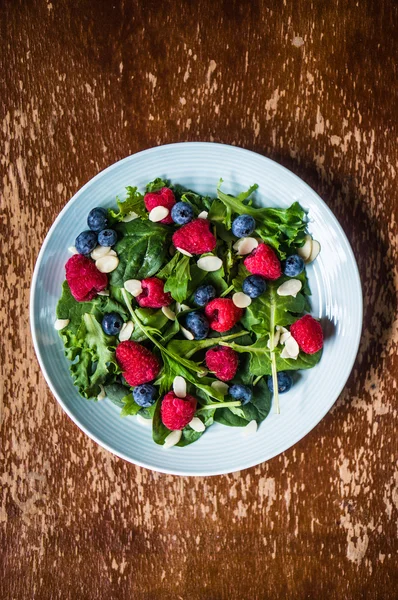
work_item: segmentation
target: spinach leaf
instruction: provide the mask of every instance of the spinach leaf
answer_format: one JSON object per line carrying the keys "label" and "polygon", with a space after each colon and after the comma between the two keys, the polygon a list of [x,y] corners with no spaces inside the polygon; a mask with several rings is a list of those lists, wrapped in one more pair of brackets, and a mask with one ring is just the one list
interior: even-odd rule
{"label": "spinach leaf", "polygon": [[222,408],[215,411],[214,420],[225,425],[237,427],[245,427],[251,420],[255,420],[259,425],[269,414],[271,406],[271,399],[272,395],[265,381],[261,380],[258,384],[252,388],[253,392],[253,397],[250,403],[236,408]]}
{"label": "spinach leaf", "polygon": [[126,402],[128,397],[130,396],[130,392],[129,388],[119,383],[113,383],[105,386],[105,391],[107,396],[111,402],[120,408],[123,408]]}

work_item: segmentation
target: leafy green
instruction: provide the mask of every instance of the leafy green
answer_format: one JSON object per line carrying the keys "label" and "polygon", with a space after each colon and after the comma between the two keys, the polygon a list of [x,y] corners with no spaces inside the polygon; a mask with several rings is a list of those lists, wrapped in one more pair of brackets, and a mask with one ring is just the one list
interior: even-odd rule
{"label": "leafy green", "polygon": [[123,218],[133,212],[142,217],[146,217],[147,213],[143,195],[137,191],[137,187],[126,186],[127,194],[126,200],[122,201],[117,197],[116,200],[119,210],[115,211],[109,208],[108,212],[109,224],[112,225],[123,220]]}
{"label": "leafy green", "polygon": [[121,413],[120,412],[121,417],[130,416],[136,415],[141,409],[141,407],[135,402],[133,397],[131,393],[125,400],[124,406],[123,407]]}
{"label": "leafy green", "polygon": [[187,298],[188,285],[191,278],[190,269],[190,258],[178,252],[175,256],[179,255],[177,260],[174,262],[173,267],[166,280],[165,286],[164,288],[165,292],[170,292],[174,300],[181,303]]}
{"label": "leafy green", "polygon": [[116,244],[115,249],[119,258],[119,264],[116,270],[111,273],[110,280],[111,285],[119,288],[123,287],[125,281],[129,279],[142,279],[155,275],[165,261],[168,246],[170,242],[170,229],[163,225],[139,219],[126,223],[120,223],[115,228],[122,237]]}
{"label": "leafy green", "polygon": [[227,341],[233,339],[246,335],[247,331],[238,332],[222,336],[207,338],[203,340],[181,340],[173,339],[166,347],[175,354],[189,358],[194,354],[201,350],[206,349],[218,344],[223,341]]}
{"label": "leafy green", "polygon": [[130,395],[130,390],[125,386],[119,383],[113,383],[105,386],[105,392],[107,396],[112,403],[121,408],[123,408],[126,402]]}
{"label": "leafy green", "polygon": [[168,180],[164,180],[161,178],[157,178],[151,182],[147,184],[146,189],[146,193],[156,192],[163,188],[163,187],[167,187],[170,185],[169,184]]}
{"label": "leafy green", "polygon": [[231,426],[244,427],[252,420],[256,420],[259,425],[268,415],[271,408],[271,401],[272,395],[265,381],[261,380],[256,386],[252,388],[253,392],[253,397],[250,403],[240,407],[234,408],[223,408],[215,411],[214,420],[225,425]]}

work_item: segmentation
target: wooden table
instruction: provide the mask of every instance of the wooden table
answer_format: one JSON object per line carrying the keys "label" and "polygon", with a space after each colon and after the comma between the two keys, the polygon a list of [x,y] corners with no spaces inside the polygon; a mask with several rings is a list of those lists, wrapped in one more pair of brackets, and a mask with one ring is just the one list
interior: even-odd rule
{"label": "wooden table", "polygon": [[[397,413],[397,333],[395,276],[397,282],[397,4],[392,0],[323,0],[245,1],[67,0],[5,1],[1,3],[2,275],[5,286],[2,316],[1,487],[1,526],[0,598],[5,599],[205,599],[397,599],[396,570],[398,486],[396,421]],[[217,141],[253,149],[285,165],[309,183],[325,200],[341,223],[353,247],[361,272],[365,306],[364,329],[357,362],[345,389],[332,410],[307,437],[287,452],[251,470],[214,478],[182,478],[153,473],[124,462],[94,444],[65,415],[47,388],[34,355],[28,324],[29,287],[35,260],[49,226],[70,197],[97,172],[124,156],[155,145],[186,140]]]}

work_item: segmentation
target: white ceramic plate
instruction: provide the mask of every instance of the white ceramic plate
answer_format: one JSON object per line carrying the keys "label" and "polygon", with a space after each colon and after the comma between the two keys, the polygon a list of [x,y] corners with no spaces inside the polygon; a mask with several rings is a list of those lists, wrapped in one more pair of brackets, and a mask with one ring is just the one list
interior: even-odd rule
{"label": "white ceramic plate", "polygon": [[[31,293],[31,327],[35,348],[42,371],[53,393],[65,411],[82,430],[100,445],[119,456],[138,465],[166,473],[185,475],[211,475],[227,473],[251,467],[269,459],[289,448],[314,428],[331,407],[342,390],[353,366],[359,344],[362,322],[362,297],[358,269],[350,246],[337,220],[317,194],[298,177],[275,162],[249,151],[231,146],[209,143],[181,143],[157,147],[135,154],[109,167],[91,180],[69,201],[52,226],[41,249],[34,272]],[[217,183],[222,176],[224,192],[236,193],[246,189],[253,183],[260,184],[256,198],[259,205],[287,207],[296,200],[309,212],[309,230],[322,246],[322,251],[315,263],[307,267],[312,294],[312,315],[322,319],[327,334],[322,361],[312,370],[302,371],[300,379],[287,394],[280,396],[281,414],[277,415],[273,410],[254,435],[245,438],[242,429],[214,424],[199,441],[187,447],[165,450],[152,441],[150,429],[138,423],[135,417],[121,418],[117,407],[107,400],[97,403],[82,399],[74,388],[60,338],[54,329],[55,309],[64,276],[64,265],[69,256],[67,248],[73,244],[77,234],[86,227],[87,213],[95,206],[114,206],[116,194],[123,197],[126,185],[138,186],[142,191],[146,184],[157,176],[164,177],[204,194],[215,195]]]}

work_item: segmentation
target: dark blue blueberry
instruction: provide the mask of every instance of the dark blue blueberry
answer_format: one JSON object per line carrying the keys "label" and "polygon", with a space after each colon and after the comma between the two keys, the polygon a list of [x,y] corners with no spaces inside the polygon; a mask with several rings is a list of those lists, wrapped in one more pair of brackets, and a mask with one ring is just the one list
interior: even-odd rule
{"label": "dark blue blueberry", "polygon": [[139,406],[144,407],[149,407],[153,405],[156,400],[157,392],[156,387],[150,384],[143,384],[136,386],[133,390],[133,396],[134,400]]}
{"label": "dark blue blueberry", "polygon": [[171,216],[174,222],[179,225],[183,225],[189,222],[193,219],[194,215],[194,211],[190,204],[186,202],[180,201],[173,206],[171,210]]}
{"label": "dark blue blueberry", "polygon": [[[281,394],[289,391],[292,386],[293,382],[291,376],[287,373],[282,371],[277,373],[278,388],[278,392]],[[270,391],[272,392],[274,391],[273,384],[273,380],[270,375],[267,380],[267,384]]]}
{"label": "dark blue blueberry", "polygon": [[242,384],[233,384],[229,389],[229,393],[235,400],[240,400],[242,405],[246,405],[251,401],[252,397],[252,391],[249,387]]}
{"label": "dark blue blueberry", "polygon": [[243,282],[242,288],[244,293],[253,299],[258,297],[265,292],[267,286],[266,282],[264,278],[258,275],[252,275],[247,277]]}
{"label": "dark blue blueberry", "polygon": [[243,214],[239,216],[233,221],[232,226],[232,233],[238,238],[250,236],[254,232],[256,225],[255,220],[252,216]]}
{"label": "dark blue blueberry", "polygon": [[98,232],[106,228],[108,223],[107,216],[107,209],[100,207],[96,207],[91,210],[88,216],[87,221],[88,227],[93,231]]}
{"label": "dark blue blueberry", "polygon": [[115,312],[105,314],[103,318],[102,323],[102,328],[106,335],[117,335],[121,329],[123,324],[123,320],[119,314]]}
{"label": "dark blue blueberry", "polygon": [[198,340],[206,338],[208,334],[209,330],[209,324],[206,318],[201,312],[194,311],[187,314],[185,321],[187,329],[193,334],[194,338]]}
{"label": "dark blue blueberry", "polygon": [[284,261],[283,265],[283,271],[285,275],[290,277],[294,277],[300,274],[303,270],[305,265],[303,260],[300,256],[296,255],[291,255]]}
{"label": "dark blue blueberry", "polygon": [[202,307],[212,300],[216,297],[216,292],[215,288],[211,285],[203,285],[198,287],[194,294],[194,300],[195,304]]}
{"label": "dark blue blueberry", "polygon": [[87,230],[80,233],[77,237],[75,241],[75,245],[76,249],[79,254],[87,255],[91,253],[97,245],[97,234],[91,230]]}
{"label": "dark blue blueberry", "polygon": [[98,243],[102,246],[109,247],[115,245],[117,241],[117,234],[114,230],[110,229],[103,229],[98,235]]}

